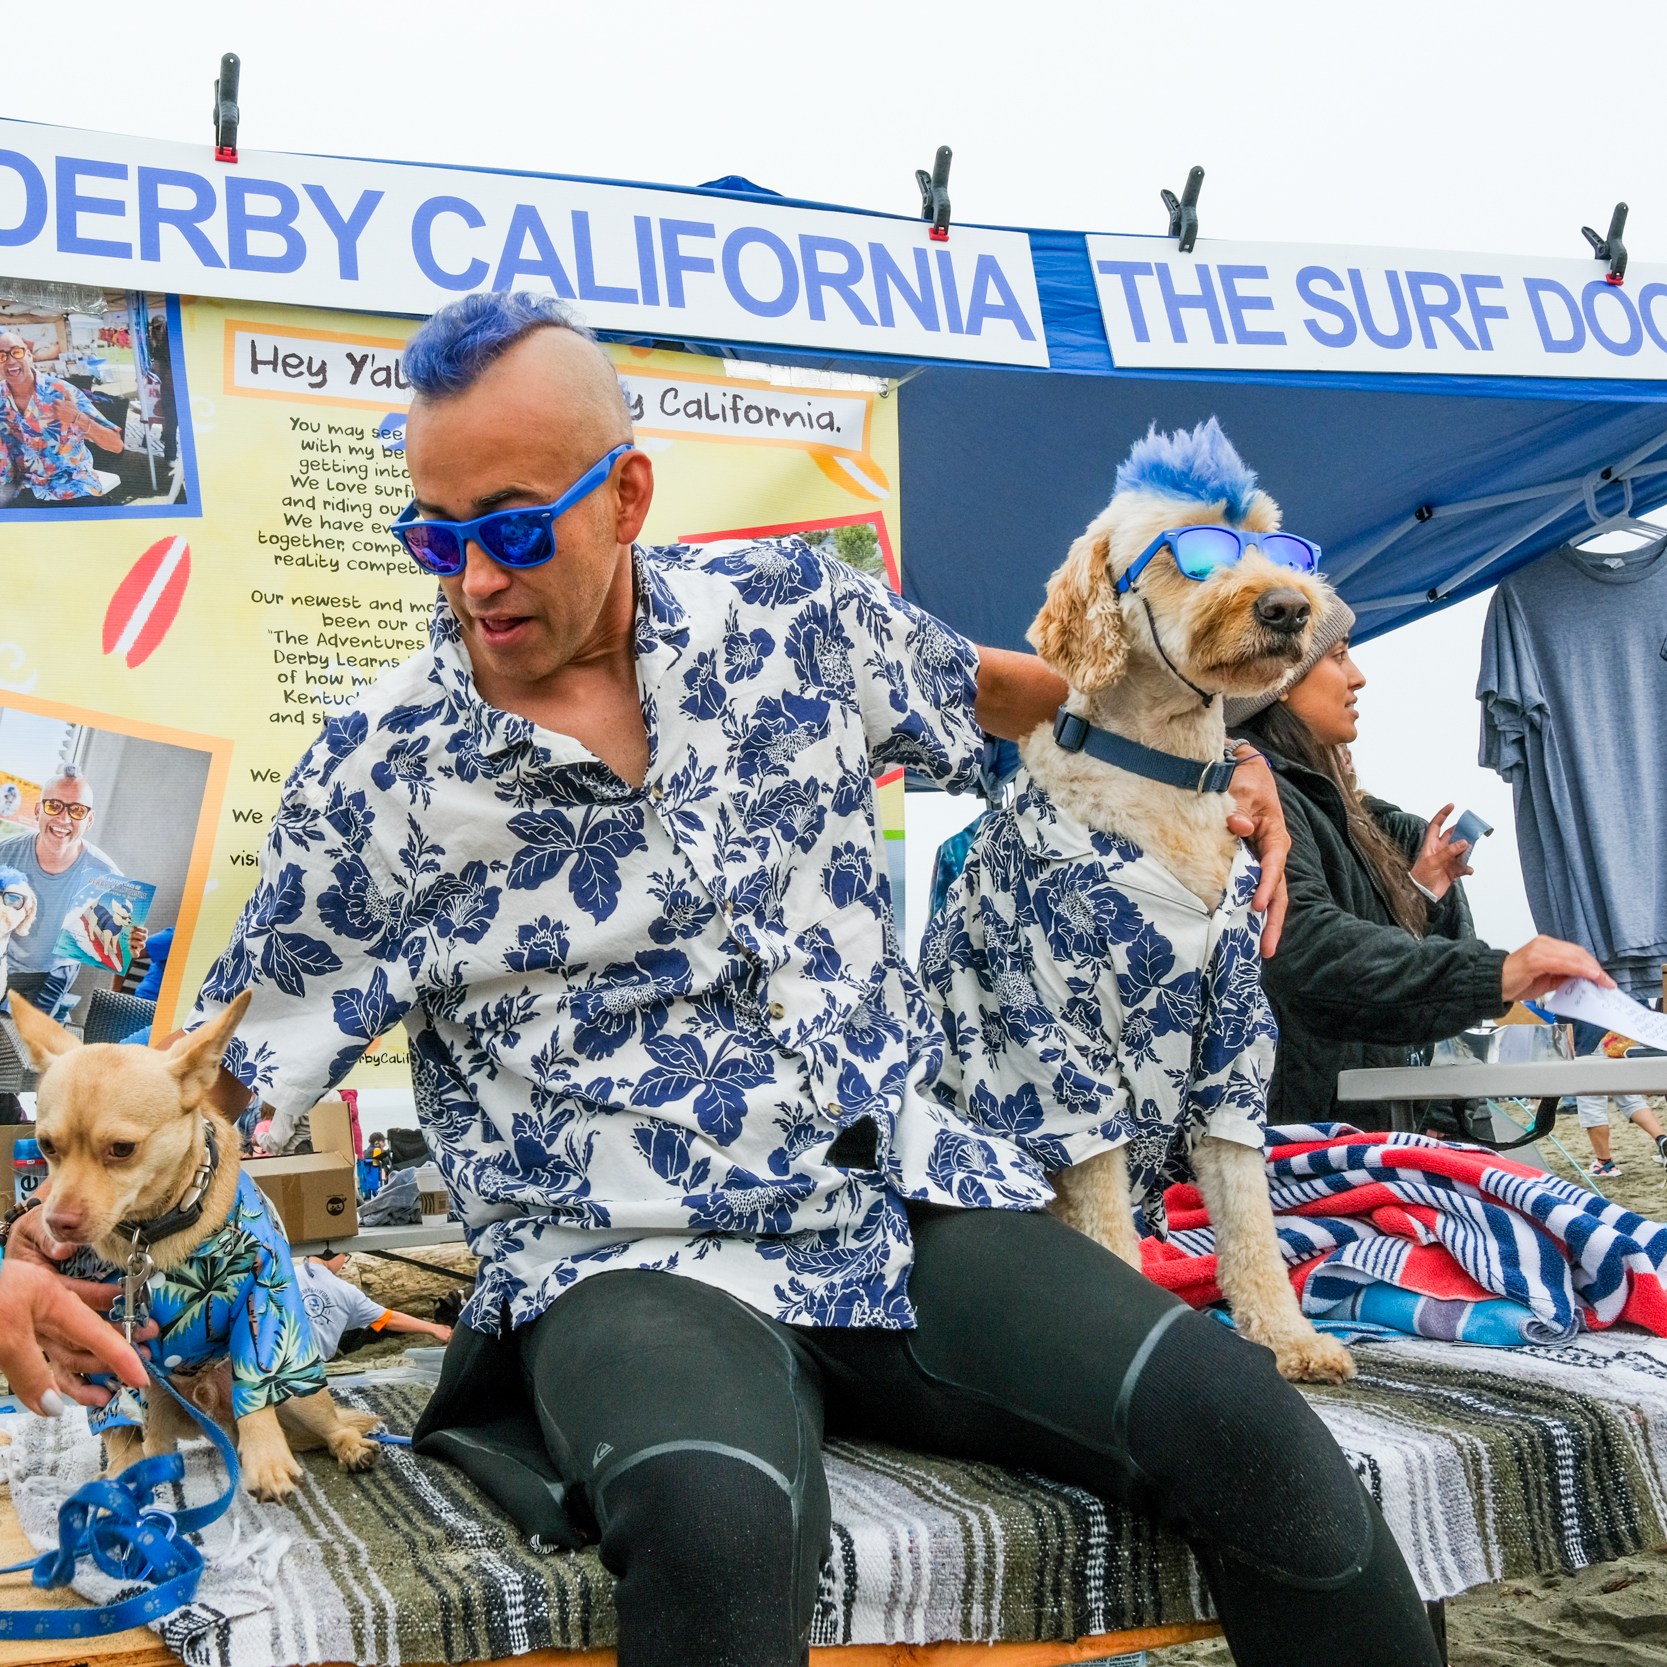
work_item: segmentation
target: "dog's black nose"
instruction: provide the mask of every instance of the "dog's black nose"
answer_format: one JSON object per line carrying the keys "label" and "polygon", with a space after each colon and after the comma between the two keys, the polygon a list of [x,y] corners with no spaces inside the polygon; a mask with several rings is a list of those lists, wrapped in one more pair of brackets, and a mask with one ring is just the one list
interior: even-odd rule
{"label": "dog's black nose", "polygon": [[1293,635],[1305,628],[1310,616],[1311,606],[1307,598],[1293,588],[1281,588],[1267,592],[1258,599],[1255,605],[1255,614],[1259,623],[1269,630],[1280,634]]}

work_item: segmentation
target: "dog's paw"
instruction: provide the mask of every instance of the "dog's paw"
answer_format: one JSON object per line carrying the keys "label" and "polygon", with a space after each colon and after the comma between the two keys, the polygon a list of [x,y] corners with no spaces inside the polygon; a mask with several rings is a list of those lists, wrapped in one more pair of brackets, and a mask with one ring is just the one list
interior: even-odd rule
{"label": "dog's paw", "polygon": [[1275,1346],[1276,1364],[1281,1375],[1293,1382],[1344,1383],[1354,1378],[1358,1368],[1348,1349],[1334,1337],[1313,1333],[1283,1341]]}
{"label": "dog's paw", "polygon": [[256,1457],[245,1457],[243,1463],[243,1480],[249,1492],[258,1500],[281,1504],[292,1497],[303,1476],[301,1464],[285,1447],[281,1452],[264,1453]]}
{"label": "dog's paw", "polygon": [[338,1425],[326,1442],[341,1468],[350,1472],[361,1472],[371,1467],[378,1457],[378,1445],[359,1430],[348,1426],[345,1422]]}

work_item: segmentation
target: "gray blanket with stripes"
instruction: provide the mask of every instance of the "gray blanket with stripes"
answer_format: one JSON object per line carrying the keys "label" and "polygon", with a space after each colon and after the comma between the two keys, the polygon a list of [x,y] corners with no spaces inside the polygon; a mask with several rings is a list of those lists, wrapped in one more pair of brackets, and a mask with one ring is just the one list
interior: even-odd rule
{"label": "gray blanket with stripes", "polygon": [[[1427,1597],[1451,1596],[1479,1583],[1582,1567],[1667,1541],[1667,1341],[1618,1330],[1551,1346],[1506,1351],[1416,1340],[1359,1347],[1360,1377],[1349,1387],[1310,1389],[1312,1401],[1383,1507]],[[593,1552],[535,1555],[462,1476],[396,1447],[365,1477],[344,1476],[322,1455],[308,1456],[306,1482],[291,1506],[260,1506],[244,1496],[204,1537],[209,1566],[195,1602],[160,1625],[163,1638],[192,1667],[290,1667],[328,1661],[466,1663],[543,1648],[604,1648],[615,1639],[610,1578]],[[814,1638],[818,1644],[1062,1639],[1207,1617],[1208,1599],[1186,1546],[1141,1517],[1039,1476],[837,1441],[827,1449],[835,1523]],[[19,1417],[8,1459],[18,1517],[36,1545],[52,1544],[58,1503],[97,1472],[100,1454],[80,1415],[53,1421]],[[394,1431],[409,1431],[427,1390],[403,1384],[336,1388],[341,1399],[380,1413]],[[190,1446],[185,1498],[211,1498],[221,1484],[209,1447]],[[77,1586],[88,1598],[106,1602],[119,1588],[92,1571]]]}

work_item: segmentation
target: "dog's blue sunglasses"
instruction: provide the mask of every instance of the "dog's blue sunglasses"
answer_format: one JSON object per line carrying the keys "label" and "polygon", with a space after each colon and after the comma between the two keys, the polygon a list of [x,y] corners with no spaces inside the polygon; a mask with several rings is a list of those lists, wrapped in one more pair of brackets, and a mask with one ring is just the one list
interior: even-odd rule
{"label": "dog's blue sunglasses", "polygon": [[1302,574],[1315,571],[1321,561],[1321,548],[1311,541],[1285,532],[1262,533],[1244,532],[1218,525],[1196,525],[1165,530],[1148,546],[1119,579],[1115,588],[1120,595],[1130,589],[1152,559],[1166,546],[1171,550],[1177,569],[1188,578],[1201,581],[1215,570],[1238,564],[1246,548],[1257,547],[1274,564]]}
{"label": "dog's blue sunglasses", "polygon": [[390,531],[419,566],[436,576],[454,576],[464,571],[468,543],[476,543],[500,565],[518,569],[533,568],[550,560],[556,553],[554,522],[604,483],[618,460],[634,448],[628,441],[612,449],[551,504],[496,511],[470,521],[455,522],[438,519],[419,519],[415,501],[391,524]]}
{"label": "dog's blue sunglasses", "polygon": [[28,901],[27,895],[21,890],[6,889],[0,892],[0,902],[6,907],[12,909],[22,909]]}

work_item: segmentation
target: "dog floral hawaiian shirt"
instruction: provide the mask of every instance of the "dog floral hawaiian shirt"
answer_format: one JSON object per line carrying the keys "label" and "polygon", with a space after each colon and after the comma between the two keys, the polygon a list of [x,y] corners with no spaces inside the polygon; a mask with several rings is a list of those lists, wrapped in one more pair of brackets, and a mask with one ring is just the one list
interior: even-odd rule
{"label": "dog floral hawaiian shirt", "polygon": [[[324,1388],[325,1375],[295,1277],[288,1244],[257,1187],[245,1171],[226,1221],[180,1264],[151,1278],[147,1314],[159,1323],[159,1335],[150,1345],[151,1359],[165,1372],[186,1371],[230,1357],[232,1376],[232,1410],[235,1418]],[[120,1284],[123,1272],[84,1251],[65,1267],[73,1276]],[[125,1415],[120,1397],[88,1415],[95,1431],[134,1420]],[[123,1318],[123,1298],[118,1298],[111,1318]]]}
{"label": "dog floral hawaiian shirt", "polygon": [[70,403],[80,416],[102,428],[110,425],[87,395],[73,384],[37,372],[35,393],[20,409],[5,389],[0,387],[0,446],[27,487],[40,499],[62,500],[101,495],[103,490],[87,441],[59,420],[55,408],[60,401]]}
{"label": "dog floral hawaiian shirt", "polygon": [[871,772],[904,764],[949,787],[976,779],[976,649],[875,582],[789,539],[635,551],[637,669],[650,753],[644,788],[629,786],[577,742],[483,703],[449,608],[437,607],[430,645],[328,723],[287,784],[250,905],[205,986],[199,1017],[251,987],[255,997],[228,1062],[276,1108],[305,1108],[345,1074],[369,1043],[403,1019],[410,1038],[419,1116],[483,1267],[467,1324],[525,1323],[585,1274],[616,1268],[661,1269],[702,1279],[789,1323],[909,1327],[907,1198],[974,1207],[1037,1208],[1051,1195],[1039,1170],[1007,1139],[979,1131],[921,1090],[942,1041],[894,934]]}
{"label": "dog floral hawaiian shirt", "polygon": [[1161,864],[1124,839],[1089,828],[1020,774],[1013,803],[985,819],[946,907],[927,928],[920,973],[948,1037],[937,1088],[990,1132],[1015,1141],[1050,1172],[1126,1144],[1131,1194],[1154,1232],[1164,1232],[1163,1188],[1190,1176],[1189,1149],[1204,1134],[1261,1147],[1277,1029],[1260,983],[1260,918],[1249,909],[1260,876],[1247,850],[1239,848],[1222,903],[1212,912]]}

